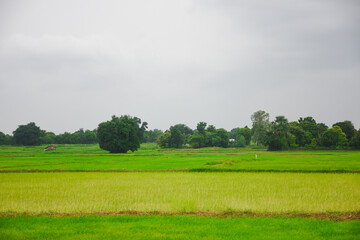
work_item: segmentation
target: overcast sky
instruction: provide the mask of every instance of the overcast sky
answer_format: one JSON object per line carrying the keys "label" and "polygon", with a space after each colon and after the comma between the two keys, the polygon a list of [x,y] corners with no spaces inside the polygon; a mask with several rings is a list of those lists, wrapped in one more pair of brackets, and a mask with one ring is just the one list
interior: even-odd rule
{"label": "overcast sky", "polygon": [[195,129],[197,122],[204,121],[226,130],[251,124],[250,114],[261,109],[269,113],[272,121],[277,115],[284,115],[292,122],[300,117],[313,116],[317,121],[331,125],[337,121],[351,120],[356,128],[360,128],[360,0],[291,0],[235,1],[225,0],[173,1],[169,0],[159,1],[88,1],[63,0],[55,1],[33,1],[0,0],[0,132],[11,133],[20,125],[34,122],[43,129],[57,133],[68,131],[72,132],[80,128],[93,129],[102,121],[110,120],[112,115],[128,115],[136,116],[149,123],[149,129],[158,128],[164,130],[177,123],[183,123]]}

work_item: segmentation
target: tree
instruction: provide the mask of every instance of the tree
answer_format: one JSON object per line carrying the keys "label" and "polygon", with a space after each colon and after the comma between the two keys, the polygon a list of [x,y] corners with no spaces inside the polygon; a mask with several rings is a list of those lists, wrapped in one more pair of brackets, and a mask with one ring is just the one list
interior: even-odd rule
{"label": "tree", "polygon": [[240,134],[236,136],[235,145],[235,146],[240,147],[245,147],[246,145],[246,140],[244,136]]}
{"label": "tree", "polygon": [[258,145],[260,144],[264,144],[266,134],[269,129],[269,124],[270,126],[269,119],[269,114],[264,111],[260,110],[256,112],[251,116],[252,124],[252,132],[254,139],[255,143]]}
{"label": "tree", "polygon": [[141,119],[134,117],[124,115],[120,117],[112,116],[112,119],[110,121],[99,123],[97,131],[97,135],[99,142],[100,148],[111,152],[112,153],[125,153],[130,150],[133,152],[137,150],[140,146],[140,140],[139,135]]}
{"label": "tree", "polygon": [[56,142],[56,137],[55,133],[51,132],[45,132],[41,138],[41,143],[44,144],[51,144]]}
{"label": "tree", "polygon": [[152,142],[150,143],[156,142],[160,135],[164,134],[163,133],[162,131],[158,129],[154,129],[154,130],[145,131],[144,136],[143,142]]}
{"label": "tree", "polygon": [[183,133],[184,138],[184,142],[187,143],[188,141],[189,136],[192,134],[193,134],[193,130],[186,125],[184,124],[177,124],[173,126],[175,128],[179,130],[182,135]]}
{"label": "tree", "polygon": [[240,128],[233,128],[229,133],[229,138],[232,139],[236,139],[238,133],[238,129]]}
{"label": "tree", "polygon": [[10,144],[8,135],[7,135],[2,132],[0,132],[0,145],[8,145]]}
{"label": "tree", "polygon": [[249,145],[251,140],[251,130],[246,126],[243,128],[238,128],[237,133],[236,140],[238,137],[238,135],[240,135],[244,136],[246,146],[247,145]]}
{"label": "tree", "polygon": [[36,126],[34,122],[31,122],[26,125],[20,125],[13,133],[15,144],[20,145],[28,146],[39,145],[41,144],[41,138],[40,140],[42,133],[40,127]]}
{"label": "tree", "polygon": [[[140,140],[140,142],[143,142],[144,134],[146,130],[148,127],[148,123],[146,122],[144,122],[141,124],[141,120],[140,118],[135,117],[133,118],[139,127],[138,133],[138,137]],[[140,123],[141,125],[141,126],[140,128]]]}
{"label": "tree", "polygon": [[283,116],[277,116],[275,120],[271,123],[271,127],[269,132],[268,130],[265,140],[266,145],[268,145],[268,151],[286,150],[290,148],[295,142],[295,136],[291,134],[290,135],[288,120]]}
{"label": "tree", "polygon": [[204,136],[200,134],[196,133],[192,135],[189,138],[189,143],[191,147],[195,148],[199,148],[204,147],[205,142],[204,140]]}
{"label": "tree", "polygon": [[171,134],[170,132],[166,132],[162,134],[161,134],[157,140],[157,144],[162,148],[169,148],[170,146],[170,142]]}
{"label": "tree", "polygon": [[170,138],[169,147],[174,148],[181,148],[183,146],[185,138],[184,134],[181,133],[179,129],[174,126],[171,126],[170,129]]}
{"label": "tree", "polygon": [[205,132],[207,124],[206,122],[199,122],[197,125],[197,129],[198,133],[204,135],[205,137]]}
{"label": "tree", "polygon": [[347,138],[349,142],[355,134],[356,132],[356,130],[352,122],[345,120],[347,121],[339,122],[336,123],[332,126],[339,126],[344,133],[346,134],[346,138]]}
{"label": "tree", "polygon": [[209,125],[206,130],[207,131],[212,133],[216,132],[216,127],[213,125]]}
{"label": "tree", "polygon": [[289,132],[295,136],[295,141],[298,146],[303,147],[307,144],[311,142],[311,139],[312,135],[310,132],[303,130],[298,122],[290,122],[289,125]]}
{"label": "tree", "polygon": [[179,129],[177,127],[173,126],[171,126],[170,129],[158,137],[157,144],[162,148],[180,148],[183,146],[185,138],[185,135],[181,133]]}
{"label": "tree", "polygon": [[350,142],[350,146],[354,147],[355,148],[360,149],[360,129],[357,131],[356,131]]}
{"label": "tree", "polygon": [[334,146],[341,147],[346,146],[348,143],[348,141],[345,134],[341,129],[339,126],[333,126],[335,127],[329,129],[320,136],[320,143],[322,146],[329,147],[336,147]]}
{"label": "tree", "polygon": [[177,124],[173,126],[174,128],[178,129],[181,133],[185,135],[189,135],[193,134],[193,130],[186,125],[184,124]]}
{"label": "tree", "polygon": [[224,148],[228,147],[229,143],[229,135],[227,131],[223,129],[217,129],[216,132],[211,135],[211,141],[213,146],[216,147],[224,147]]}

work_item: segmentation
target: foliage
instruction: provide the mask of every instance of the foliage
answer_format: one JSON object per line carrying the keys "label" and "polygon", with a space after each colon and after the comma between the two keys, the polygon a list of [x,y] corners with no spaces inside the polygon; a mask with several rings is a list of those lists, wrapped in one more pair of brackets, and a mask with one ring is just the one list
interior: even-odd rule
{"label": "foliage", "polygon": [[197,129],[198,133],[204,135],[205,137],[205,131],[207,124],[206,122],[199,122],[197,125]]}
{"label": "foliage", "polygon": [[360,129],[357,131],[356,131],[350,142],[350,146],[354,147],[355,148],[360,149]]}
{"label": "foliage", "polygon": [[311,138],[312,134],[310,132],[306,131],[303,129],[302,128],[298,122],[290,122],[289,125],[289,132],[293,135],[295,136],[295,141],[298,146],[302,147],[311,142]]}
{"label": "foliage", "polygon": [[240,135],[244,136],[245,141],[245,145],[249,145],[251,140],[251,130],[246,126],[243,128],[239,128],[237,129],[237,133],[236,140],[238,137],[238,135]]}
{"label": "foliage", "polygon": [[159,147],[164,148],[168,148],[170,147],[170,143],[171,133],[167,131],[168,132],[166,132],[159,136],[157,140],[157,145],[158,143]]}
{"label": "foliage", "polygon": [[169,131],[167,131],[158,137],[157,144],[162,148],[181,148],[185,142],[185,135],[182,133],[181,132],[178,127],[176,127],[176,125],[170,127]]}
{"label": "foliage", "polygon": [[341,122],[338,122],[333,125],[333,127],[335,126],[339,126],[344,133],[346,134],[346,138],[347,138],[349,142],[355,134],[356,132],[356,130],[352,122],[350,121],[345,121]]}
{"label": "foliage", "polygon": [[268,150],[270,151],[287,150],[294,144],[295,144],[295,139],[296,137],[289,132],[289,124],[287,119],[283,116],[277,116],[275,120],[271,124],[271,130],[267,133],[265,141],[266,145],[268,145]]}
{"label": "foliage", "polygon": [[209,125],[206,130],[209,132],[213,133],[216,132],[216,127],[213,125]]}
{"label": "foliage", "polygon": [[254,138],[254,140],[257,145],[261,145],[265,143],[265,140],[266,134],[269,129],[270,124],[269,121],[269,114],[264,111],[260,110],[256,112],[251,116],[252,124],[252,134]]}
{"label": "foliage", "polygon": [[141,119],[137,118],[133,118],[124,114],[123,116],[119,117],[113,116],[111,121],[104,122],[100,123],[97,130],[97,135],[99,142],[100,148],[111,152],[112,153],[125,153],[130,150],[133,152],[137,150],[140,146],[140,140],[139,135]]}
{"label": "foliage", "polygon": [[235,142],[235,146],[240,147],[245,147],[246,145],[246,141],[245,137],[241,134],[237,135]]}
{"label": "foliage", "polygon": [[224,148],[228,147],[229,143],[229,135],[227,131],[223,129],[218,129],[213,133],[211,135],[211,139],[212,137],[211,143],[212,141],[212,146],[217,147],[224,147]]}
{"label": "foliage", "polygon": [[321,135],[320,139],[320,143],[322,146],[329,147],[336,147],[334,146],[342,147],[346,146],[348,143],[348,141],[345,134],[341,129],[339,126],[334,126],[334,127],[329,129]]}
{"label": "foliage", "polygon": [[57,135],[54,137],[53,133],[49,132],[46,132],[42,139],[42,143],[48,144],[52,143],[67,144],[89,144],[98,143],[97,135],[96,134],[96,130],[85,130],[85,132],[82,128],[72,133],[66,132],[62,134]]}
{"label": "foliage", "polygon": [[185,141],[185,137],[183,133],[175,126],[171,126],[170,129],[170,138],[169,147],[174,148],[181,148],[183,145]]}
{"label": "foliage", "polygon": [[26,125],[20,125],[13,133],[15,144],[20,145],[28,146],[39,145],[41,144],[41,133],[42,135],[41,129],[33,122],[31,122]]}
{"label": "foliage", "polygon": [[10,145],[12,142],[12,136],[5,134],[2,132],[0,132],[0,145]]}
{"label": "foliage", "polygon": [[175,128],[180,131],[181,134],[185,135],[189,135],[193,134],[193,130],[186,125],[184,124],[177,124],[172,127]]}
{"label": "foliage", "polygon": [[315,119],[313,117],[309,116],[308,117],[302,118],[301,118],[298,120],[299,124],[300,127],[306,132],[308,136],[304,139],[307,140],[303,143],[306,144],[310,144],[312,138],[319,138],[321,134],[325,132],[328,128],[324,123],[316,123]]}
{"label": "foliage", "polygon": [[160,135],[164,134],[163,133],[162,131],[158,129],[154,129],[154,130],[145,131],[144,136],[143,142],[149,142],[153,143],[156,142]]}
{"label": "foliage", "polygon": [[193,130],[186,125],[184,124],[177,124],[172,127],[176,128],[184,137],[184,143],[188,143],[189,136],[192,134],[193,134]]}
{"label": "foliage", "polygon": [[237,133],[238,135],[238,129],[240,128],[235,128],[231,129],[231,131],[229,133],[229,138],[232,139],[236,139]]}
{"label": "foliage", "polygon": [[201,134],[196,133],[194,134],[189,137],[189,143],[191,147],[196,148],[200,148],[205,146],[205,140],[203,135]]}

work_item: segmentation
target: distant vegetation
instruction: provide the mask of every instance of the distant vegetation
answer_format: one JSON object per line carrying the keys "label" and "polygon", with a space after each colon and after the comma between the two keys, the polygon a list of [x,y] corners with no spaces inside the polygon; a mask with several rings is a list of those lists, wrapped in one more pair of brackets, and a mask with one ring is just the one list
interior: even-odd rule
{"label": "distant vegetation", "polygon": [[[198,122],[196,129],[192,129],[184,124],[176,124],[164,132],[158,129],[148,130],[146,121],[140,126],[141,121],[138,117],[122,116],[120,118],[113,116],[119,120],[125,118],[133,119],[133,124],[119,124],[121,125],[100,123],[97,129],[91,130],[85,130],[81,129],[73,133],[66,132],[62,134],[56,134],[42,130],[32,122],[26,125],[20,125],[10,136],[0,132],[0,145],[22,145],[27,146],[45,144],[90,144],[99,143],[99,140],[106,138],[107,143],[107,147],[100,142],[101,147],[112,152],[125,152],[129,150],[135,151],[140,143],[152,143],[156,142],[161,148],[174,148],[233,147],[245,147],[249,145],[264,146],[273,151],[296,149],[360,149],[360,129],[357,131],[351,121],[346,121],[335,123],[330,128],[323,123],[319,123],[311,116],[301,118],[297,121],[290,122],[283,116],[277,116],[273,122],[270,122],[269,114],[261,110],[256,112],[251,116],[252,124],[251,129],[247,126],[234,128],[229,131],[221,128],[217,129],[214,125],[209,125],[205,122]],[[106,124],[107,134],[99,133],[99,130],[105,129]],[[132,129],[132,127],[135,122],[137,127]],[[129,147],[123,147],[128,143]],[[109,144],[114,146],[109,148]],[[132,133],[133,137],[129,137]]]}

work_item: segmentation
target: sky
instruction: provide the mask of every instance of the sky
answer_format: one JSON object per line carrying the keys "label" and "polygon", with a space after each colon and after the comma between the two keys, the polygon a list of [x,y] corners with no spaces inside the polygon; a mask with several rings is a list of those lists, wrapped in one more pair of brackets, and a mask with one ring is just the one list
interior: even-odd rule
{"label": "sky", "polygon": [[350,120],[360,129],[360,0],[254,0],[250,1],[232,0],[151,0],[114,1],[68,0],[42,1],[0,0],[0,131],[10,134],[20,125],[34,122],[43,129],[57,133],[76,131],[81,128],[94,130],[100,122],[110,120],[112,115],[132,115],[148,122],[149,129],[168,129],[172,124],[183,123],[194,129],[200,120],[227,130],[237,127],[251,126],[251,116],[255,111],[263,110],[269,113],[272,121],[276,116],[283,115],[290,121],[295,121],[302,117],[311,116],[329,126],[339,121]]}

